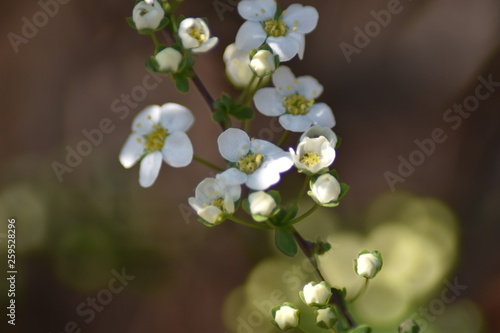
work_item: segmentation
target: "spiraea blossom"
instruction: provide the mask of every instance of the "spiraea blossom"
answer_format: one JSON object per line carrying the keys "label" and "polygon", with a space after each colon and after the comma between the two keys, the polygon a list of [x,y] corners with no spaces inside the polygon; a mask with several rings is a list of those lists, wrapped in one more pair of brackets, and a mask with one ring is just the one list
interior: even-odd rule
{"label": "spiraea blossom", "polygon": [[234,128],[229,128],[220,135],[218,139],[218,145],[221,155],[234,166],[223,172],[223,174],[230,184],[246,184],[250,189],[259,190],[264,190],[277,183],[280,179],[280,173],[287,171],[292,167],[293,163],[292,159],[289,153],[284,151],[275,145],[267,141],[258,139],[250,139],[247,133],[242,130]]}
{"label": "spiraea blossom", "polygon": [[138,30],[147,29],[157,29],[165,14],[162,6],[159,2],[155,0],[156,1],[141,1],[137,3],[133,9],[132,19],[133,19],[135,25]]}
{"label": "spiraea blossom", "polygon": [[218,175],[214,178],[205,178],[196,188],[195,193],[195,197],[191,197],[187,200],[191,206],[203,220],[207,222],[206,225],[216,225],[224,221],[224,214],[232,214],[235,210],[235,203],[239,200],[241,193],[241,185],[229,185],[222,176]]}
{"label": "spiraea blossom", "polygon": [[269,217],[277,206],[275,199],[269,194],[263,191],[252,192],[248,197],[250,213],[254,215],[265,217]]}
{"label": "spiraea blossom", "polygon": [[264,43],[268,44],[275,54],[279,56],[280,61],[288,61],[298,54],[300,59],[303,58],[305,47],[305,34],[309,33],[316,28],[319,16],[318,12],[314,7],[297,4],[290,5],[280,16],[276,18],[277,4],[275,0],[246,0],[238,2],[238,11],[242,18],[246,20],[240,28],[236,37],[236,45],[238,49],[245,50],[256,49]]}
{"label": "spiraea blossom", "polygon": [[338,204],[338,200],[342,190],[339,182],[334,176],[329,173],[326,173],[321,175],[316,179],[312,181],[311,189],[308,193],[313,199],[316,203],[322,206],[334,206]]}
{"label": "spiraea blossom", "polygon": [[315,99],[319,97],[323,91],[323,87],[317,80],[310,76],[303,76],[296,78],[288,66],[280,66],[271,77],[275,88],[268,87],[259,89],[254,96],[254,103],[259,112],[267,116],[279,116],[279,123],[286,129],[295,132],[303,132],[313,125],[317,125],[330,128],[335,126],[335,119],[331,109],[326,103],[315,103]]}
{"label": "spiraea blossom", "polygon": [[285,302],[283,305],[272,308],[273,323],[280,329],[284,331],[289,329],[294,328],[299,326],[299,317],[300,313],[298,309],[292,304]]}
{"label": "spiraea blossom", "polygon": [[213,48],[218,42],[218,37],[211,37],[209,27],[203,19],[199,18],[186,18],[179,24],[178,34],[184,48],[189,49],[194,53],[199,53],[206,52]]}
{"label": "spiraea blossom", "polygon": [[175,103],[167,103],[160,106],[156,105],[148,106],[137,115],[134,120],[132,126],[132,132],[123,147],[120,153],[119,159],[122,165],[126,168],[130,168],[140,160],[139,184],[143,187],[149,187],[154,183],[157,177],[161,166],[162,160],[166,163],[173,167],[184,167],[191,163],[193,156],[193,148],[190,140],[185,132],[193,125],[194,118],[190,110],[183,106]]}
{"label": "spiraea blossom", "polygon": [[327,305],[332,295],[331,288],[325,281],[321,281],[320,283],[310,282],[304,286],[302,291],[300,292],[300,296],[304,303],[310,306],[316,306],[321,307]]}
{"label": "spiraea blossom", "polygon": [[290,152],[294,161],[296,168],[301,171],[311,175],[327,170],[334,160],[336,155],[335,150],[324,136],[316,138],[305,137],[299,144],[296,152],[290,147]]}
{"label": "spiraea blossom", "polygon": [[381,269],[383,264],[383,260],[381,255],[379,251],[375,251],[371,252],[367,251],[363,251],[359,253],[358,258],[354,260],[354,267],[356,274],[367,279],[373,279]]}
{"label": "spiraea blossom", "polygon": [[325,137],[328,141],[330,143],[331,147],[335,149],[337,145],[338,139],[337,135],[334,132],[331,128],[319,126],[312,126],[301,135],[300,140],[300,141],[304,140],[305,137],[314,138]]}

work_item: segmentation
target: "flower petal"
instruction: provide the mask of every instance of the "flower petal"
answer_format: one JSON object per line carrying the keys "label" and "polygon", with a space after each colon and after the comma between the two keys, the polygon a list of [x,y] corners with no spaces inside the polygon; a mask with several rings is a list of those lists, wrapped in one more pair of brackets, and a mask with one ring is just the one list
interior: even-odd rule
{"label": "flower petal", "polygon": [[279,121],[282,127],[290,131],[297,132],[303,132],[307,130],[313,123],[309,115],[299,115],[285,114],[279,117]]}
{"label": "flower petal", "polygon": [[250,139],[247,133],[239,129],[233,128],[229,128],[221,134],[218,138],[218,144],[219,150],[223,158],[229,161],[233,162],[237,162],[239,159],[247,154],[250,148]]}
{"label": "flower petal", "polygon": [[142,187],[146,188],[151,186],[155,181],[159,173],[162,161],[162,155],[160,151],[156,151],[145,156],[141,162],[140,166],[139,177],[139,182]]}
{"label": "flower petal", "polygon": [[295,77],[295,76],[289,67],[282,65],[277,68],[275,72],[272,76],[272,81],[278,92],[282,96],[288,96],[297,92],[298,87],[297,86],[298,82]]}
{"label": "flower petal", "polygon": [[275,88],[260,88],[255,94],[253,99],[256,107],[259,112],[267,116],[278,116],[284,113],[285,109],[282,102],[282,98],[277,92]]}
{"label": "flower petal", "polygon": [[193,148],[190,140],[186,133],[182,132],[175,132],[167,136],[164,145],[162,149],[163,160],[168,164],[173,167],[184,167],[190,164],[192,160],[193,156]]}
{"label": "flower petal", "polygon": [[285,62],[291,60],[294,56],[298,54],[300,48],[298,42],[295,38],[291,38],[286,36],[275,37],[271,36],[267,38],[267,44],[270,46],[274,53],[278,55],[281,62]]}
{"label": "flower petal", "polygon": [[304,6],[300,4],[292,4],[285,10],[283,16],[282,14],[282,19],[285,24],[293,30],[302,34],[309,33],[315,29],[317,25],[319,17],[319,14],[315,7],[309,6]]}
{"label": "flower petal", "polygon": [[120,162],[125,168],[129,168],[133,166],[140,158],[144,153],[144,140],[140,135],[136,134],[130,134],[121,150],[119,157]]}
{"label": "flower petal", "polygon": [[158,124],[160,117],[160,108],[157,104],[145,107],[141,112],[137,114],[133,121],[132,126],[132,131],[136,132],[141,135],[144,135],[149,133],[154,125]]}
{"label": "flower petal", "polygon": [[269,167],[278,172],[281,173],[289,170],[294,164],[291,154],[288,152],[283,151],[283,152],[274,155],[268,158],[267,162],[263,163],[262,167]]}
{"label": "flower petal", "polygon": [[299,48],[298,55],[300,60],[302,60],[304,56],[305,48],[305,35],[301,33],[293,32],[292,32],[287,35],[287,37],[296,40],[297,44],[298,42]]}
{"label": "flower petal", "polygon": [[267,37],[267,34],[264,30],[260,22],[246,21],[241,26],[236,36],[235,40],[235,44],[238,50],[249,51],[253,49],[257,48],[264,43]]}
{"label": "flower petal", "polygon": [[192,125],[194,121],[194,117],[189,109],[179,104],[175,103],[166,103],[161,106],[159,121],[162,127],[167,129],[170,133],[180,131],[184,132],[188,130]]}
{"label": "flower petal", "polygon": [[196,199],[201,206],[209,205],[213,199],[217,196],[218,192],[218,188],[216,184],[216,179],[209,177],[201,181],[197,186],[195,190],[195,195]]}
{"label": "flower petal", "polygon": [[239,185],[245,183],[247,180],[247,174],[235,168],[229,168],[223,172],[218,175],[226,183],[229,185]]}
{"label": "flower petal", "polygon": [[280,178],[279,172],[271,167],[265,167],[263,163],[263,165],[253,173],[248,175],[248,178],[245,184],[251,189],[256,190],[265,190],[271,186],[279,182]]}
{"label": "flower petal", "polygon": [[241,17],[247,20],[252,21],[265,21],[273,18],[276,12],[277,5],[275,0],[256,0],[252,1],[240,1],[238,4],[238,11]]}
{"label": "flower petal", "polygon": [[215,224],[221,222],[220,220],[220,216],[223,212],[218,208],[214,206],[208,206],[198,211],[198,215],[206,221],[210,223],[211,224]]}
{"label": "flower petal", "polygon": [[197,53],[207,52],[208,51],[214,47],[215,47],[218,42],[218,38],[216,37],[211,37],[203,43],[200,47],[192,48],[192,52]]}
{"label": "flower petal", "polygon": [[331,128],[335,126],[336,122],[333,113],[331,109],[327,104],[323,103],[316,103],[310,108],[309,112],[306,116],[310,118],[314,125],[317,125]]}
{"label": "flower petal", "polygon": [[302,76],[297,78],[298,83],[299,81],[298,88],[298,92],[300,95],[304,95],[307,99],[313,98],[314,99],[318,97],[322,94],[323,90],[323,86],[314,78],[311,76]]}
{"label": "flower petal", "polygon": [[270,142],[264,140],[258,139],[253,139],[251,142],[251,152],[255,154],[259,153],[266,157],[267,157],[285,152],[282,149]]}

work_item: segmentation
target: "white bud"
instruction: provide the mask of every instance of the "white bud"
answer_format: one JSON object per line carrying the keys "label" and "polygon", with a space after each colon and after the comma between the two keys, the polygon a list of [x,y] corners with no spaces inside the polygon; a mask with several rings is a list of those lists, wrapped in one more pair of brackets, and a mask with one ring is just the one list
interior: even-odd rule
{"label": "white bud", "polygon": [[317,178],[313,184],[310,191],[308,193],[319,205],[323,205],[331,203],[337,201],[341,192],[341,188],[339,182],[332,174],[326,173]]}
{"label": "white bud", "polygon": [[258,215],[266,217],[269,217],[273,211],[277,206],[277,205],[273,197],[267,193],[263,191],[257,191],[259,192],[254,192],[250,194],[248,198],[249,202],[250,211],[252,215]]}
{"label": "white bud", "polygon": [[320,327],[325,329],[329,329],[333,328],[335,324],[338,320],[337,316],[331,307],[328,307],[324,308],[318,308],[316,311],[316,325]]}
{"label": "white bud", "polygon": [[331,287],[324,281],[319,283],[311,282],[305,285],[300,295],[303,301],[309,306],[319,306],[319,307],[327,305],[332,295],[331,291]]}
{"label": "white bud", "polygon": [[356,274],[367,279],[371,279],[375,277],[377,273],[381,270],[383,263],[382,257],[379,251],[374,251],[372,252],[364,251],[359,254],[357,259],[354,262],[354,266]]}
{"label": "white bud", "polygon": [[177,50],[171,47],[167,47],[156,54],[155,58],[158,63],[160,71],[167,72],[175,72],[178,70],[180,62],[182,61],[182,54]]}
{"label": "white bud", "polygon": [[298,327],[299,323],[299,311],[296,307],[289,303],[284,303],[283,305],[275,307],[272,311],[274,324],[281,330],[286,330],[292,328]]}
{"label": "white bud", "polygon": [[165,14],[161,4],[157,1],[151,4],[142,1],[137,3],[133,9],[133,13],[132,18],[137,29],[141,30],[144,29],[157,29]]}
{"label": "white bud", "polygon": [[250,62],[250,67],[256,75],[260,77],[271,74],[275,71],[276,67],[275,58],[271,52],[267,50],[258,50],[252,58]]}

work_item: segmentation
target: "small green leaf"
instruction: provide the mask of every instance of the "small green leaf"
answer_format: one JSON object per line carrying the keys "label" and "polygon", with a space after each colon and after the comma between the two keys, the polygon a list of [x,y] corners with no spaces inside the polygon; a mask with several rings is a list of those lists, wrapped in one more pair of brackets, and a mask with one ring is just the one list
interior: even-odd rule
{"label": "small green leaf", "polygon": [[188,79],[184,76],[180,75],[176,75],[178,76],[175,76],[176,86],[178,90],[185,93],[189,91],[189,83]]}
{"label": "small green leaf", "polygon": [[132,26],[132,28],[137,30],[135,23],[136,22],[134,22],[132,17],[128,17],[127,16],[126,21],[131,28]]}
{"label": "small green leaf", "polygon": [[298,247],[293,236],[291,229],[285,228],[278,228],[275,232],[275,243],[277,248],[284,254],[291,257],[295,256],[298,250]]}
{"label": "small green leaf", "polygon": [[348,191],[350,188],[350,186],[344,183],[340,183],[341,190],[341,194],[340,192],[338,200],[342,199]]}
{"label": "small green leaf", "polygon": [[145,65],[146,69],[151,72],[155,72],[155,73],[159,72],[159,66],[155,58],[153,57],[151,57],[146,60]]}

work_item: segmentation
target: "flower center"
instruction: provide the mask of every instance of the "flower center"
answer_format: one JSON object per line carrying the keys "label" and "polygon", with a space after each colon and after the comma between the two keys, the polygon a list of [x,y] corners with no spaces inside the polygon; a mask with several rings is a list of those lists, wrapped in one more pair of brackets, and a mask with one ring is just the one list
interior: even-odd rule
{"label": "flower center", "polygon": [[246,156],[242,158],[237,162],[237,166],[239,170],[247,174],[251,174],[257,170],[261,165],[263,161],[263,155],[261,154],[251,154],[251,153]]}
{"label": "flower center", "polygon": [[217,198],[213,200],[212,199],[211,205],[216,207],[220,209],[221,211],[225,211],[224,200],[221,198]]}
{"label": "flower center", "polygon": [[288,31],[288,27],[286,25],[282,20],[278,20],[270,19],[272,20],[265,21],[264,24],[264,29],[266,32],[268,36],[278,37],[286,35]]}
{"label": "flower center", "polygon": [[283,98],[283,104],[289,114],[298,115],[303,115],[307,114],[310,108],[314,103],[314,99],[307,99],[302,95],[294,94],[296,95],[291,95]]}
{"label": "flower center", "polygon": [[165,140],[168,135],[168,130],[164,128],[160,125],[154,125],[152,131],[143,137],[145,137],[144,149],[148,152],[152,152],[157,151],[163,148]]}
{"label": "flower center", "polygon": [[201,44],[206,40],[206,36],[199,27],[194,26],[191,28],[187,29],[187,33],[193,38],[195,39]]}
{"label": "flower center", "polygon": [[301,163],[308,167],[310,167],[317,164],[321,162],[321,158],[317,153],[313,152],[308,152],[301,156],[299,160]]}

